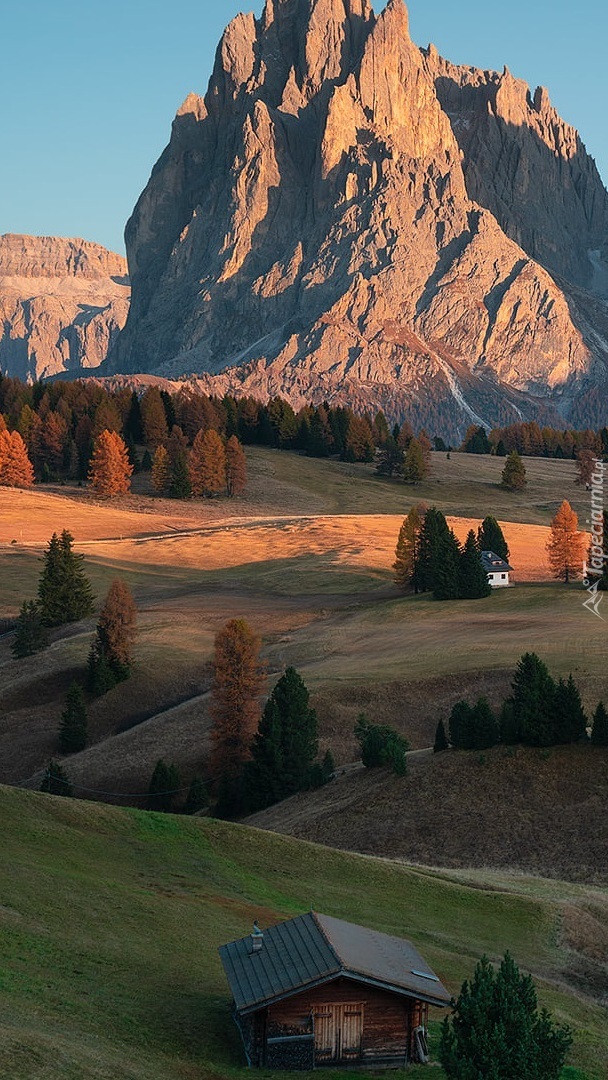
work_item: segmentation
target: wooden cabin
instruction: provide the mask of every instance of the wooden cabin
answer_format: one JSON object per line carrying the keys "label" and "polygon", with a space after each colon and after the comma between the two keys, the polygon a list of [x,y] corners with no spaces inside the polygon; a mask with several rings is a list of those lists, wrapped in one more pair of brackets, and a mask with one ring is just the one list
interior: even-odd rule
{"label": "wooden cabin", "polygon": [[308,1069],[331,1066],[402,1067],[410,1063],[427,1059],[426,1034],[429,1006],[444,1007],[451,1003],[450,994],[410,942],[311,911],[261,932],[255,923],[253,934],[221,947],[219,951],[233,997],[233,1016],[238,1026],[249,1066],[283,1069]]}

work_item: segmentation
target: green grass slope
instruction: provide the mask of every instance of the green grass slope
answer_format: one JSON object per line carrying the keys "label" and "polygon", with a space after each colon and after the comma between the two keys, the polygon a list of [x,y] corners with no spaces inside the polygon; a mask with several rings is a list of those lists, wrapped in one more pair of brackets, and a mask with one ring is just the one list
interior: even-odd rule
{"label": "green grass slope", "polygon": [[576,1039],[567,1076],[599,1080],[608,1072],[608,1028],[605,1009],[570,986],[563,976],[567,959],[560,935],[564,898],[574,904],[577,887],[526,881],[519,887],[408,868],[396,863],[338,852],[236,825],[163,816],[0,788],[0,1077],[15,1080],[183,1080],[245,1076],[238,1036],[230,1018],[228,990],[217,955],[217,945],[247,932],[254,916],[264,925],[313,907],[320,911],[412,938],[454,993],[484,951],[496,959],[509,947],[522,969],[531,970],[538,982],[541,1000],[575,1029]]}

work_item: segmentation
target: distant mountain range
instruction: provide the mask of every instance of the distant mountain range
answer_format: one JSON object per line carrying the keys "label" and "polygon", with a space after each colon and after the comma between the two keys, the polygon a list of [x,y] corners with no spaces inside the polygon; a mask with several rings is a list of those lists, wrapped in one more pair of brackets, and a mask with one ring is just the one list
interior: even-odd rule
{"label": "distant mountain range", "polygon": [[605,424],[608,419],[608,194],[576,131],[560,119],[542,87],[533,92],[513,75],[457,66],[411,43],[403,0],[391,0],[377,17],[366,0],[268,0],[262,16],[238,15],[223,33],[206,97],[189,96],[177,113],[169,141],[125,229],[133,299],[125,328],[108,336],[109,354],[99,373],[150,373],[167,378],[192,377],[207,392],[286,396],[296,406],[325,399],[363,409],[383,408],[390,420],[408,419],[433,431],[456,435],[469,423],[504,424],[523,418],[579,426]]}
{"label": "distant mountain range", "polygon": [[127,316],[130,292],[126,260],[96,244],[87,241],[7,234],[0,236],[0,371],[27,380],[45,378],[63,372],[83,373],[87,368],[97,368],[105,358]]}

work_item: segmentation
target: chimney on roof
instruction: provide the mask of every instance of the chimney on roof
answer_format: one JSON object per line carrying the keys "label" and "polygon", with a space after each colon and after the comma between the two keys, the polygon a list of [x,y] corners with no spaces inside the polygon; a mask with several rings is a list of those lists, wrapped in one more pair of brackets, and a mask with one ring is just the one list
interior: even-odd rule
{"label": "chimney on roof", "polygon": [[260,929],[256,919],[253,925],[253,929],[251,935],[252,951],[253,953],[258,952],[262,949],[264,934]]}

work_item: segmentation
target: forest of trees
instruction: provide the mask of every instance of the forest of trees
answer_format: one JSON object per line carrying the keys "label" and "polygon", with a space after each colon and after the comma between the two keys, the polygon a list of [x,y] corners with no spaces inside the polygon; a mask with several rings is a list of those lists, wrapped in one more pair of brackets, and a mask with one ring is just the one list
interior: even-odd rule
{"label": "forest of trees", "polygon": [[491,593],[488,577],[481,560],[481,551],[486,549],[483,545],[490,538],[506,549],[504,538],[496,520],[487,517],[476,535],[471,529],[462,547],[442,512],[435,507],[428,509],[421,503],[412,508],[402,524],[398,537],[393,567],[395,582],[402,591],[411,591],[415,593],[432,592],[433,598],[438,600],[483,598]]}
{"label": "forest of trees", "polygon": [[[172,393],[153,385],[139,392],[126,387],[114,390],[91,379],[85,381],[26,384],[17,379],[0,375],[0,485],[28,487],[36,481],[90,482],[98,493],[112,495],[127,489],[130,472],[151,471],[155,490],[178,498],[219,494],[237,495],[243,488],[245,479],[242,445],[254,444],[296,451],[314,457],[333,457],[352,462],[376,462],[378,474],[418,485],[430,472],[431,450],[451,452],[437,433],[431,438],[423,428],[415,433],[408,421],[390,428],[383,413],[359,415],[348,407],[324,403],[295,410],[279,396],[263,402],[249,396],[215,398],[185,386]],[[585,484],[594,455],[608,460],[608,427],[597,431],[541,427],[535,422],[523,422],[489,431],[471,424],[460,448],[471,453],[537,455],[578,459],[580,479]]]}
{"label": "forest of trees", "polygon": [[513,451],[525,456],[537,456],[559,458],[576,458],[590,451],[593,457],[608,460],[608,427],[604,427],[597,431],[591,430],[559,429],[548,426],[540,427],[536,421],[522,421],[505,427],[492,429],[489,433],[482,427],[477,425],[469,425],[459,450],[469,453],[485,454],[490,453],[505,457]]}
{"label": "forest of trees", "polygon": [[[545,663],[534,653],[525,653],[518,662],[512,682],[512,694],[504,701],[500,710],[495,713],[485,698],[481,697],[473,704],[463,700],[456,702],[452,708],[447,726],[449,742],[455,749],[480,750],[488,748],[500,742],[507,745],[518,744],[543,747],[587,741],[587,728],[591,726],[590,742],[595,745],[608,746],[608,719],[603,702],[599,701],[590,725],[582,704],[580,692],[571,674],[565,679],[553,680]],[[436,734],[434,751],[439,752],[448,748],[445,724],[440,720]]]}

